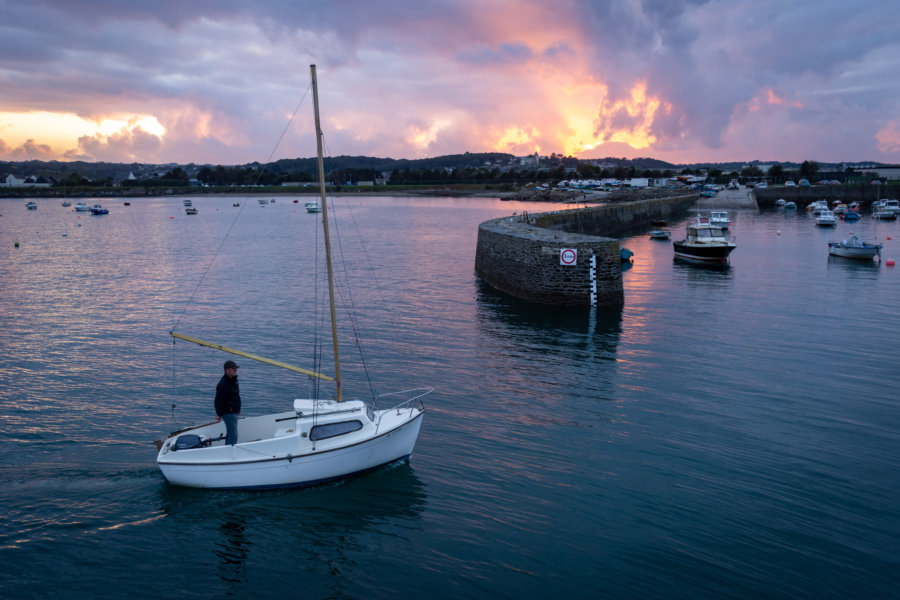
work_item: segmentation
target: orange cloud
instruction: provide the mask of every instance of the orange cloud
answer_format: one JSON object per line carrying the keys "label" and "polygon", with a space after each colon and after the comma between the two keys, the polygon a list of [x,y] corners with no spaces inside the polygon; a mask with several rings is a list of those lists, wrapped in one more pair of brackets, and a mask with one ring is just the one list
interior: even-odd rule
{"label": "orange cloud", "polygon": [[771,88],[768,88],[765,90],[768,104],[773,105],[786,105],[797,108],[803,108],[803,104],[798,101],[789,102],[784,99],[776,94]]}
{"label": "orange cloud", "polygon": [[564,152],[568,155],[578,155],[607,143],[623,143],[635,149],[645,149],[656,143],[658,139],[652,132],[652,126],[656,115],[661,107],[668,112],[672,107],[655,96],[648,96],[646,82],[640,81],[633,86],[628,97],[613,101],[608,95],[608,88],[603,85],[597,85],[594,91],[593,104],[589,112],[568,112],[568,126],[571,132],[560,137]]}
{"label": "orange cloud", "polygon": [[891,120],[887,126],[876,133],[876,138],[878,141],[878,149],[884,152],[900,152],[900,124]]}
{"label": "orange cloud", "polygon": [[539,130],[535,127],[531,125],[521,127],[513,126],[506,128],[499,140],[493,146],[495,150],[502,152],[508,152],[518,154],[536,152],[540,152],[541,146],[539,142],[540,134]]}

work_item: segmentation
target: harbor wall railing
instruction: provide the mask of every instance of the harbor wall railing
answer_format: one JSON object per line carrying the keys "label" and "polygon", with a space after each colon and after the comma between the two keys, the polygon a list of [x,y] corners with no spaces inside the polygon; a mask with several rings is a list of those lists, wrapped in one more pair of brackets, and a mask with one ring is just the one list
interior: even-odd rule
{"label": "harbor wall railing", "polygon": [[475,265],[476,273],[493,288],[527,301],[546,305],[569,306],[619,306],[623,304],[622,265],[619,240],[606,236],[650,225],[653,221],[669,219],[686,210],[696,202],[699,196],[695,193],[675,197],[657,198],[577,209],[518,215],[486,221],[479,226]]}

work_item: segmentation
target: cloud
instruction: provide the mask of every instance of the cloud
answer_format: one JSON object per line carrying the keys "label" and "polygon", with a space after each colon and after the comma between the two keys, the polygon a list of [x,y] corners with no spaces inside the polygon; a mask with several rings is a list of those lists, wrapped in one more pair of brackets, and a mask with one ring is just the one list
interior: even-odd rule
{"label": "cloud", "polygon": [[[292,0],[164,2],[52,0],[6,0],[0,30],[0,113],[51,112],[94,120],[148,116],[158,120],[163,133],[142,129],[73,136],[65,146],[24,131],[2,133],[9,147],[24,148],[25,139],[53,148],[59,157],[121,155],[135,160],[236,163],[266,159],[308,85],[308,64],[319,64],[323,115],[336,153],[404,157],[502,149],[513,152],[600,152],[611,143],[626,144],[635,154],[677,161],[709,160],[798,159],[820,153],[819,160],[897,159],[895,146],[876,136],[888,121],[899,122],[900,18],[880,1],[801,0],[786,5],[772,0],[560,0],[551,6],[519,0],[461,0],[431,3],[410,0],[319,3]],[[305,106],[274,157],[313,155]]]}

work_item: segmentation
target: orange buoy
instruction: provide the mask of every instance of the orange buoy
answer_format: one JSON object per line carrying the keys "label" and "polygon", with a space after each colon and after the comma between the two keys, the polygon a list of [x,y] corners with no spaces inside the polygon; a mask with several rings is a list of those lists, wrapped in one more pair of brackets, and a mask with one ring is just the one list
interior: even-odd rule
{"label": "orange buoy", "polygon": [[885,262],[886,266],[891,266],[891,267],[895,265],[895,261],[892,259],[890,259]]}

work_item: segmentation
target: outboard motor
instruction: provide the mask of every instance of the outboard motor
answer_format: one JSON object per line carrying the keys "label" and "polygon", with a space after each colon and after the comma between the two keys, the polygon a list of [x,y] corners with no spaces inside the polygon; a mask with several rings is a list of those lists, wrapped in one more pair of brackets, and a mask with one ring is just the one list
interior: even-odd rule
{"label": "outboard motor", "polygon": [[184,434],[175,439],[173,450],[179,450],[199,448],[203,446],[203,442],[199,436],[194,434]]}

